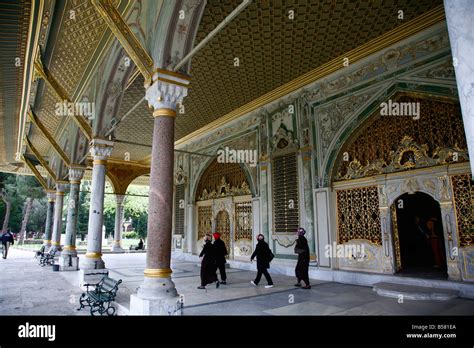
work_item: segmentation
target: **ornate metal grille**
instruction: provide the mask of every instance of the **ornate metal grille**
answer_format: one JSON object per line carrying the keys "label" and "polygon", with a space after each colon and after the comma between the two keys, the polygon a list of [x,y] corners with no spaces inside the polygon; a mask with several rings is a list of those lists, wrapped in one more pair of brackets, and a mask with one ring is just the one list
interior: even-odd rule
{"label": "ornate metal grille", "polygon": [[297,159],[296,152],[285,155],[272,158],[272,174],[273,202],[274,206],[273,213],[274,233],[295,233],[299,225],[299,212],[298,189],[298,182]]}
{"label": "ornate metal grille", "polygon": [[185,192],[185,185],[183,184],[179,184],[175,186],[175,202],[174,206],[175,210],[174,218],[175,216],[174,227],[174,233],[177,234],[184,234],[184,210],[185,210],[184,206],[180,207],[180,203],[184,204]]}
{"label": "ornate metal grille", "polygon": [[242,239],[247,239],[252,240],[252,201],[244,202],[235,203],[235,231],[234,240],[236,241]]}
{"label": "ornate metal grille", "polygon": [[[420,103],[420,118],[415,120],[410,116],[386,116],[374,115],[367,126],[363,126],[357,130],[341,151],[338,159],[336,180],[349,179],[351,168],[355,161],[366,169],[361,174],[352,177],[370,176],[385,171],[381,170],[393,160],[393,155],[399,147],[402,140],[405,136],[410,137],[417,144],[421,146],[426,145],[426,156],[433,159],[433,165],[456,161],[461,162],[468,160],[466,154],[467,147],[461,114],[458,105],[450,103],[406,96],[402,96],[393,99],[400,103]],[[453,152],[459,152],[459,157],[454,161]],[[400,171],[406,168],[399,168]],[[425,167],[430,165],[420,165]],[[392,171],[389,166],[388,171]]]}
{"label": "ornate metal grille", "polygon": [[369,241],[378,245],[382,245],[379,209],[379,202],[377,186],[363,187],[336,191],[337,205],[337,215],[338,243],[342,244],[354,239],[364,239]]}
{"label": "ornate metal grille", "polygon": [[205,234],[211,234],[212,232],[212,206],[199,206],[198,209],[198,235],[197,239],[199,240],[203,238],[204,238]]}
{"label": "ornate metal grille", "polygon": [[459,236],[459,246],[469,246],[473,245],[474,239],[474,186],[470,178],[470,174],[463,174],[461,175],[455,175],[451,176],[451,179],[454,195],[455,210],[457,227]]}
{"label": "ornate metal grille", "polygon": [[224,210],[222,210],[217,214],[216,219],[216,232],[220,233],[221,237],[221,238],[225,243],[228,249],[230,249],[230,220],[228,212]]}
{"label": "ornate metal grille", "polygon": [[392,203],[391,210],[391,222],[393,238],[394,248],[395,253],[396,269],[397,273],[401,268],[401,256],[400,247],[399,234],[398,227],[397,214],[396,205]]}

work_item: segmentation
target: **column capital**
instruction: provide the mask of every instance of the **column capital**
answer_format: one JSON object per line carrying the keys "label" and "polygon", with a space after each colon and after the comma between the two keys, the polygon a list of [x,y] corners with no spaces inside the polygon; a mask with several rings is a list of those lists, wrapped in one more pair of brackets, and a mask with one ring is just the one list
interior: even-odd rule
{"label": "column capital", "polygon": [[54,202],[55,200],[56,191],[47,191],[47,194],[48,202]]}
{"label": "column capital", "polygon": [[185,76],[164,70],[157,69],[153,76],[153,83],[147,87],[145,98],[148,102],[149,107],[152,107],[155,111],[153,116],[175,116],[177,104],[182,103],[183,100],[187,95],[189,83],[189,79]]}
{"label": "column capital", "polygon": [[81,181],[84,174],[84,168],[82,167],[75,167],[71,166],[69,169],[69,180],[71,184],[80,184],[80,180]]}
{"label": "column capital", "polygon": [[92,139],[89,145],[90,145],[90,152],[94,159],[94,161],[98,160],[99,161],[106,161],[110,156],[112,152],[114,144],[112,141],[110,141],[103,139],[97,138],[93,138],[95,139]]}
{"label": "column capital", "polygon": [[126,195],[120,194],[115,194],[116,203],[119,205],[123,204],[124,200],[125,200]]}
{"label": "column capital", "polygon": [[56,189],[55,194],[58,195],[64,195],[64,193],[66,190],[67,182],[57,182],[56,185]]}

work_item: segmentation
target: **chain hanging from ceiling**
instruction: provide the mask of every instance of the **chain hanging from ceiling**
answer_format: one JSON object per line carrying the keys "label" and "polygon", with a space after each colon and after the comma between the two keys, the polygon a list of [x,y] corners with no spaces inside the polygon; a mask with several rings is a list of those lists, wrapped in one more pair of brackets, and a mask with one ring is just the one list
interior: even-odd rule
{"label": "chain hanging from ceiling", "polygon": [[461,162],[468,161],[467,147],[461,115],[458,105],[451,103],[401,95],[394,98],[392,102],[403,103],[419,103],[419,118],[414,120],[414,116],[383,116],[379,115],[380,110],[372,117],[369,125],[361,128],[355,132],[351,140],[346,143],[339,155],[335,180],[345,180],[374,175],[402,171],[414,168],[419,168],[455,162]]}
{"label": "chain hanging from ceiling", "polygon": [[470,174],[463,174],[459,175],[451,175],[451,181],[453,189],[456,217],[457,228],[459,237],[459,246],[463,247],[473,245],[474,241],[474,185],[471,180]]}
{"label": "chain hanging from ceiling", "polygon": [[382,245],[381,234],[381,228],[379,210],[379,200],[377,186],[371,186],[367,187],[363,187],[336,191],[337,207],[337,221],[338,243],[342,244],[354,239],[364,239],[378,245]]}

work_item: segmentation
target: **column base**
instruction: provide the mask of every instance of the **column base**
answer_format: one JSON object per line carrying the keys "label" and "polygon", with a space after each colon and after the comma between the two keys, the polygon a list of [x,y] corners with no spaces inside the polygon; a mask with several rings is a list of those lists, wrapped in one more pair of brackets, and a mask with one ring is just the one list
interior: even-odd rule
{"label": "column base", "polygon": [[131,315],[181,315],[181,309],[182,307],[181,300],[176,290],[174,282],[169,278],[159,278],[145,277],[143,282],[140,286],[137,293],[131,295],[130,312]]}
{"label": "column base", "polygon": [[52,244],[48,251],[48,252],[55,251],[60,251],[62,250],[61,245],[56,245]]}
{"label": "column base", "polygon": [[114,243],[111,249],[113,253],[114,252],[125,252],[125,249],[122,248],[120,244],[118,244],[118,245]]}
{"label": "column base", "polygon": [[139,298],[136,294],[131,294],[130,310],[129,315],[182,315],[182,304],[179,297],[175,297],[166,299],[155,299],[155,300]]}
{"label": "column base", "polygon": [[60,271],[75,271],[79,270],[79,259],[77,256],[69,255],[62,253],[60,257],[59,256],[59,261]]}
{"label": "column base", "polygon": [[79,272],[79,277],[81,286],[84,284],[95,284],[99,283],[101,279],[105,276],[109,274],[109,272],[107,269],[103,268],[104,269],[80,269]]}

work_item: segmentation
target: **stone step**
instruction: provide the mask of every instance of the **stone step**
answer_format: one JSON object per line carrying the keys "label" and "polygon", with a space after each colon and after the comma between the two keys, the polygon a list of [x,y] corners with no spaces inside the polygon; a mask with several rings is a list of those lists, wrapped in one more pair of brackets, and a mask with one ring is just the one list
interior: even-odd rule
{"label": "stone step", "polygon": [[401,295],[403,296],[403,299],[412,300],[434,300],[443,301],[453,299],[459,297],[459,291],[455,290],[443,289],[426,287],[409,285],[394,283],[384,282],[380,282],[373,285],[373,289],[378,295],[386,297],[397,298]]}

